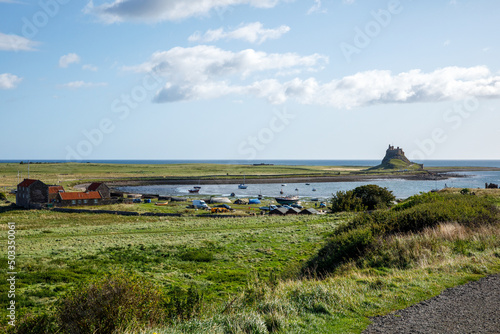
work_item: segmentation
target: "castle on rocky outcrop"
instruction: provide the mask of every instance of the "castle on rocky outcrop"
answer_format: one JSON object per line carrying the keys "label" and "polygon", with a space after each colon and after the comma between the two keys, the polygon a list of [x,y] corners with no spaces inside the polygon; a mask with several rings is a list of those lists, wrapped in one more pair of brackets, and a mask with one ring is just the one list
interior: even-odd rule
{"label": "castle on rocky outcrop", "polygon": [[386,154],[383,160],[382,159],[382,164],[386,164],[390,162],[390,160],[394,159],[398,159],[403,161],[406,163],[411,164],[410,160],[406,158],[405,154],[402,148],[399,147],[395,148],[394,146],[390,145],[386,151]]}

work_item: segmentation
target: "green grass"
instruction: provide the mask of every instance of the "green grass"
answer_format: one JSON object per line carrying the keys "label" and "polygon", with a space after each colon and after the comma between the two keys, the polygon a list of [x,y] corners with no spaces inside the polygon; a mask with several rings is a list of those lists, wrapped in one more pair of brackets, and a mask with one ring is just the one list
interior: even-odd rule
{"label": "green grass", "polygon": [[[317,217],[246,217],[226,219],[211,219],[199,217],[130,217],[101,214],[76,214],[20,210],[1,205],[0,228],[6,231],[7,222],[15,222],[17,231],[17,301],[20,307],[18,315],[28,312],[54,314],[56,301],[83,282],[117,271],[128,273],[145,280],[164,292],[187,291],[193,287],[204,295],[201,312],[197,317],[144,328],[131,324],[128,333],[325,333],[359,333],[369,324],[369,317],[400,309],[436,295],[444,289],[500,271],[500,229],[497,220],[482,224],[472,224],[475,214],[491,204],[498,204],[498,200],[451,194],[416,196],[391,210],[384,222],[400,229],[398,234],[382,228],[382,219],[366,222],[363,215],[341,214]],[[332,274],[315,278],[312,267],[308,277],[299,277],[298,272],[305,262],[313,257],[337,233],[344,233],[368,226],[377,228],[371,232],[382,231],[381,237],[369,242],[368,252],[343,259]],[[392,218],[413,217],[413,212],[434,210],[437,214],[437,208],[450,215],[436,222],[408,229],[406,224],[396,225],[390,222]],[[6,282],[0,282],[0,302],[7,302]],[[5,247],[6,233],[1,233],[0,240]],[[4,275],[6,259],[0,256]],[[5,310],[0,315],[5,326]],[[456,212],[460,206],[463,210],[462,215]]]}
{"label": "green grass", "polygon": [[[303,166],[287,166],[281,165],[265,166],[219,164],[196,163],[190,164],[109,164],[87,163],[44,163],[42,164],[30,164],[30,178],[40,179],[47,184],[60,184],[66,187],[80,183],[90,182],[98,180],[143,180],[165,178],[191,178],[195,180],[201,179],[222,178],[235,179],[235,183],[242,181],[244,175],[249,179],[256,177],[276,176],[285,178],[293,176],[310,176],[319,175],[330,176],[361,170],[363,167]],[[27,178],[28,173],[27,164],[11,163],[0,163],[0,187],[8,187],[13,188],[17,183],[18,172],[22,173],[22,178]]]}
{"label": "green grass", "polygon": [[[180,217],[129,217],[101,214],[85,214],[59,213],[48,211],[33,211],[14,209],[3,213],[0,217],[0,227],[5,230],[8,222],[16,222],[17,262],[18,278],[17,282],[18,298],[22,313],[27,311],[38,312],[51,307],[57,299],[79,282],[118,269],[136,273],[167,289],[175,287],[186,288],[193,284],[201,289],[208,303],[220,303],[243,289],[252,273],[259,272],[262,278],[267,278],[274,272],[281,272],[294,265],[302,262],[316,252],[325,233],[331,232],[337,225],[340,218],[336,216],[327,219],[314,217],[254,217],[223,219]],[[6,301],[6,281],[0,283],[0,300]],[[1,233],[0,242],[6,247],[6,233]],[[5,257],[0,257],[4,275],[6,261]]]}

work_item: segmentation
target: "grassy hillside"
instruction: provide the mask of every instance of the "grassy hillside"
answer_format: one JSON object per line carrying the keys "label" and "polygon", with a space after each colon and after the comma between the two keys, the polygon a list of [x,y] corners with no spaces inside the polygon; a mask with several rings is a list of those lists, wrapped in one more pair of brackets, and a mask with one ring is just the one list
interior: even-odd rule
{"label": "grassy hillside", "polygon": [[[71,309],[73,301],[84,300],[74,293],[92,288],[102,292],[117,284],[128,288],[123,291],[136,291],[125,309],[142,310],[151,291],[164,302],[148,306],[156,314],[150,328],[144,324],[145,314],[129,314],[136,322],[121,320],[119,332],[173,333],[360,333],[369,323],[369,317],[405,307],[439,293],[444,289],[500,270],[500,231],[496,208],[499,200],[488,197],[454,194],[428,194],[413,197],[390,210],[358,215],[344,214],[321,217],[261,217],[226,219],[187,218],[119,217],[108,215],[67,214],[44,211],[27,211],[1,206],[0,224],[5,230],[6,222],[16,222],[18,245],[18,301],[21,306],[21,316],[29,311],[39,316],[27,316],[23,321],[34,329],[34,323],[55,326],[62,312],[56,301],[66,297],[64,305]],[[6,303],[6,282],[1,282],[0,298]],[[0,238],[5,246],[6,233]],[[87,310],[94,300],[87,301]],[[146,291],[139,286],[149,286]]]}

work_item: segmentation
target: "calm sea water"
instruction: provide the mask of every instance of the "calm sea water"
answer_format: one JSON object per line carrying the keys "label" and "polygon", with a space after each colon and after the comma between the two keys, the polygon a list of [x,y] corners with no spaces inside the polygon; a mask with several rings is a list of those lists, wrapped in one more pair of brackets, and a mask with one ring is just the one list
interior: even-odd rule
{"label": "calm sea water", "polygon": [[[248,184],[248,188],[244,190],[238,188],[237,184],[214,185],[202,185],[199,195],[218,195],[229,196],[232,192],[238,197],[255,197],[260,194],[271,197],[279,196],[282,189],[285,194],[292,195],[297,195],[301,197],[315,197],[324,199],[330,197],[334,192],[349,190],[361,185],[370,184],[375,184],[387,188],[393,192],[397,198],[405,198],[423,192],[427,192],[434,189],[441,189],[445,187],[470,188],[484,188],[486,182],[500,183],[500,171],[481,171],[476,172],[468,172],[458,173],[466,176],[437,181],[423,181],[396,179],[379,179],[367,180],[360,182],[339,182],[311,183],[309,186],[304,183],[287,183],[284,187],[280,184]],[[148,186],[120,187],[124,191],[136,193],[143,193],[163,195],[189,195],[188,190],[192,188],[192,185],[152,185]]]}
{"label": "calm sea water", "polygon": [[[421,192],[444,188],[445,186],[454,187],[483,188],[486,182],[500,183],[500,172],[494,171],[483,172],[464,172],[465,178],[453,178],[443,181],[430,181],[390,180],[376,179],[368,181],[354,182],[311,183],[308,187],[303,183],[292,183],[285,186],[278,184],[271,184],[249,185],[247,190],[238,189],[236,185],[203,185],[200,194],[205,195],[228,195],[233,193],[241,197],[253,197],[259,194],[266,196],[278,196],[281,189],[288,195],[298,195],[302,197],[312,197],[325,198],[330,197],[332,193],[342,190],[348,190],[364,184],[375,184],[388,188],[399,198],[405,198]],[[343,166],[373,166],[379,164],[381,160],[260,160],[256,161],[242,160],[89,160],[90,163],[129,164],[169,164],[192,163],[237,164],[243,165],[264,163],[278,165]],[[426,160],[416,162],[423,163],[425,167],[462,166],[485,167],[500,167],[500,160]],[[175,186],[157,185],[159,186],[126,187],[120,189],[131,192],[165,195],[188,195],[191,185]],[[31,160],[31,162],[47,162],[62,163],[67,161],[61,160]],[[0,160],[0,163],[19,163],[21,160]]]}

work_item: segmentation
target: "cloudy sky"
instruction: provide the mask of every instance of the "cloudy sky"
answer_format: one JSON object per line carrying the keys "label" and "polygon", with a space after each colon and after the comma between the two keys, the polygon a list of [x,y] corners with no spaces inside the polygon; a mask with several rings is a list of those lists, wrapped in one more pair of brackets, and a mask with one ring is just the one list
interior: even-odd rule
{"label": "cloudy sky", "polygon": [[500,41],[498,37],[500,2],[489,0],[300,0],[84,0],[0,0],[0,134],[0,159],[232,159],[380,159],[388,144],[402,146],[412,159],[500,159],[500,150],[494,149],[500,138]]}

